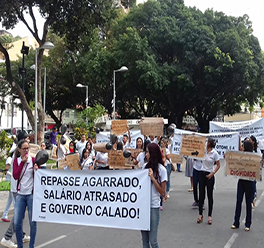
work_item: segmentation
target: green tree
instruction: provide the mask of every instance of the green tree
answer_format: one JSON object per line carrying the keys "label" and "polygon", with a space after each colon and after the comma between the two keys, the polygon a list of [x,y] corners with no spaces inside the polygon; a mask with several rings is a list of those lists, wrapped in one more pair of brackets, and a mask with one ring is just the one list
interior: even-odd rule
{"label": "green tree", "polygon": [[[96,0],[92,1],[84,0],[69,1],[49,0],[30,1],[2,0],[0,12],[0,19],[2,26],[8,29],[13,28],[19,21],[23,22],[41,47],[47,40],[48,31],[50,26],[53,30],[53,31],[61,36],[65,36],[68,46],[71,47],[80,48],[81,38],[89,35],[93,28],[104,25],[112,16],[113,9],[111,0]],[[13,79],[8,51],[5,48],[0,41],[0,51],[5,55],[7,80],[19,96],[32,126],[34,126],[34,117],[27,101],[19,85]],[[40,136],[43,137],[44,127],[44,115],[42,106],[41,89],[41,71],[43,55],[43,49],[39,49],[37,57],[38,62],[37,66],[38,76],[37,83],[38,81],[38,103],[36,103],[38,115],[38,130],[40,130]],[[34,13],[33,7],[37,7],[43,18],[45,18],[45,22],[42,28],[43,33],[42,38],[39,35],[37,23]],[[30,25],[25,18],[25,13],[29,13],[33,26]]]}

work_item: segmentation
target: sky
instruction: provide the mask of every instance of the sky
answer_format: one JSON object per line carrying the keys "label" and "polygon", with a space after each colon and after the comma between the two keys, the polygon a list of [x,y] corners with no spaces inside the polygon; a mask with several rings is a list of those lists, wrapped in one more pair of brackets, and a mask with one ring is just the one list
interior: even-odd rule
{"label": "sky", "polygon": [[[204,12],[207,8],[212,8],[216,11],[221,11],[228,15],[236,16],[236,17],[245,15],[243,14],[248,14],[252,23],[253,33],[259,40],[262,50],[264,50],[264,34],[263,30],[264,18],[264,0],[204,0],[184,0],[186,6],[194,6]],[[32,36],[23,23],[19,23],[13,30],[7,30],[14,36],[18,35],[22,37],[28,36]],[[42,35],[41,28],[44,22],[40,16],[37,11],[35,11],[39,29],[40,31],[40,36]],[[138,3],[144,2],[144,0],[138,0]],[[0,23],[0,29],[2,28]]]}

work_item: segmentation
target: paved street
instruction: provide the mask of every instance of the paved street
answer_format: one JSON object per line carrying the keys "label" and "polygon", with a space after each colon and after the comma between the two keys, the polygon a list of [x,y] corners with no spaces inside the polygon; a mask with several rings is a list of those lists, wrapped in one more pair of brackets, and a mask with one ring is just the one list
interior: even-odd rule
{"label": "paved street", "polygon": [[[213,223],[210,227],[207,223],[207,200],[205,205],[204,220],[203,224],[197,224],[198,210],[190,206],[193,201],[192,193],[187,192],[190,187],[189,178],[185,177],[184,172],[181,173],[175,172],[171,176],[172,184],[171,198],[164,204],[164,209],[161,213],[161,218],[158,238],[160,247],[167,248],[172,248],[176,247],[187,248],[191,247],[200,248],[200,247],[207,248],[237,248],[246,247],[263,248],[264,244],[263,232],[264,222],[264,182],[257,182],[258,196],[257,206],[253,212],[253,216],[251,229],[248,233],[244,231],[244,223],[241,223],[240,229],[234,230],[230,228],[233,222],[236,197],[236,189],[237,179],[224,176],[224,166],[221,162],[221,168],[216,175],[216,189],[214,193]],[[91,227],[70,225],[38,223],[38,228],[35,248],[47,247],[45,248],[70,248],[81,247],[98,248],[102,247],[107,248],[127,248],[142,247],[141,238],[141,233],[138,231]],[[0,231],[2,235],[8,227],[8,223],[0,222]],[[24,227],[27,234],[29,229],[27,220],[26,219]],[[245,216],[245,207],[243,204],[242,215],[242,222]],[[27,243],[24,247],[28,247]]]}

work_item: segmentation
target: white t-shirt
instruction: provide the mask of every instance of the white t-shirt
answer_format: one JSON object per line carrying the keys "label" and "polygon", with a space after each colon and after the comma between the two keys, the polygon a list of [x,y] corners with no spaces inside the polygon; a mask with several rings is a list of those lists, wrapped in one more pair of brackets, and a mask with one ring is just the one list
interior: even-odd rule
{"label": "white t-shirt", "polygon": [[[153,183],[151,181],[151,208],[159,208],[160,206],[160,194],[156,189]],[[158,167],[159,172],[160,182],[161,183],[165,181],[167,181],[167,171],[165,167],[161,164],[159,164],[159,169]],[[146,162],[142,168],[144,169],[147,164]]]}
{"label": "white t-shirt", "polygon": [[97,162],[97,167],[105,167],[109,165],[107,165],[108,157],[108,153],[97,152],[95,160],[98,161],[102,161],[106,162],[104,164],[98,163]]}
{"label": "white t-shirt", "polygon": [[10,166],[9,169],[6,174],[6,181],[10,181],[11,179],[12,174],[11,173],[11,168],[12,158],[10,157],[9,156],[6,160],[6,164],[5,162],[6,166],[8,164]]}
{"label": "white t-shirt", "polygon": [[206,151],[205,158],[201,171],[212,172],[213,172],[214,168],[214,163],[217,161],[219,161],[219,156],[218,152],[214,149],[212,149],[208,154]]}
{"label": "white t-shirt", "polygon": [[138,163],[139,162],[140,163],[140,167],[143,167],[145,163],[145,152],[140,152],[137,157],[136,159]]}
{"label": "white t-shirt", "polygon": [[[24,166],[24,168],[22,169],[20,177],[21,179],[18,186],[19,189],[18,194],[24,195],[28,195],[32,194],[33,184],[34,184],[33,173],[34,168],[33,165],[32,158],[29,154],[27,162],[27,167],[25,163]],[[17,158],[18,164],[20,166],[22,160],[21,157],[19,157]],[[25,174],[24,172],[25,170]],[[21,177],[22,175],[22,179]]]}
{"label": "white t-shirt", "polygon": [[58,160],[66,158],[65,157],[65,155],[67,151],[66,150],[65,146],[60,144],[60,149],[59,146],[57,151],[58,159]]}
{"label": "white t-shirt", "polygon": [[193,164],[193,168],[197,170],[197,171],[201,171],[203,163],[203,161],[201,160],[194,159]]}
{"label": "white t-shirt", "polygon": [[93,163],[93,160],[89,157],[85,159],[84,159],[82,163],[81,164],[82,168],[83,166],[82,170],[89,170],[89,165],[90,167]]}
{"label": "white t-shirt", "polygon": [[80,159],[81,158],[83,150],[84,149],[87,142],[86,139],[83,143],[81,140],[76,144],[76,149],[77,149],[80,155]]}

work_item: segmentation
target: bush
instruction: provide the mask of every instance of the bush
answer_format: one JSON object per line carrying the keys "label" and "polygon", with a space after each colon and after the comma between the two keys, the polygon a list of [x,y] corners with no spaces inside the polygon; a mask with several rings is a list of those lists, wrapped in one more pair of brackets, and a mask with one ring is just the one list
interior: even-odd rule
{"label": "bush", "polygon": [[4,130],[0,132],[0,159],[2,159],[4,157],[8,154],[13,142],[13,140],[9,138],[8,137],[5,131]]}

